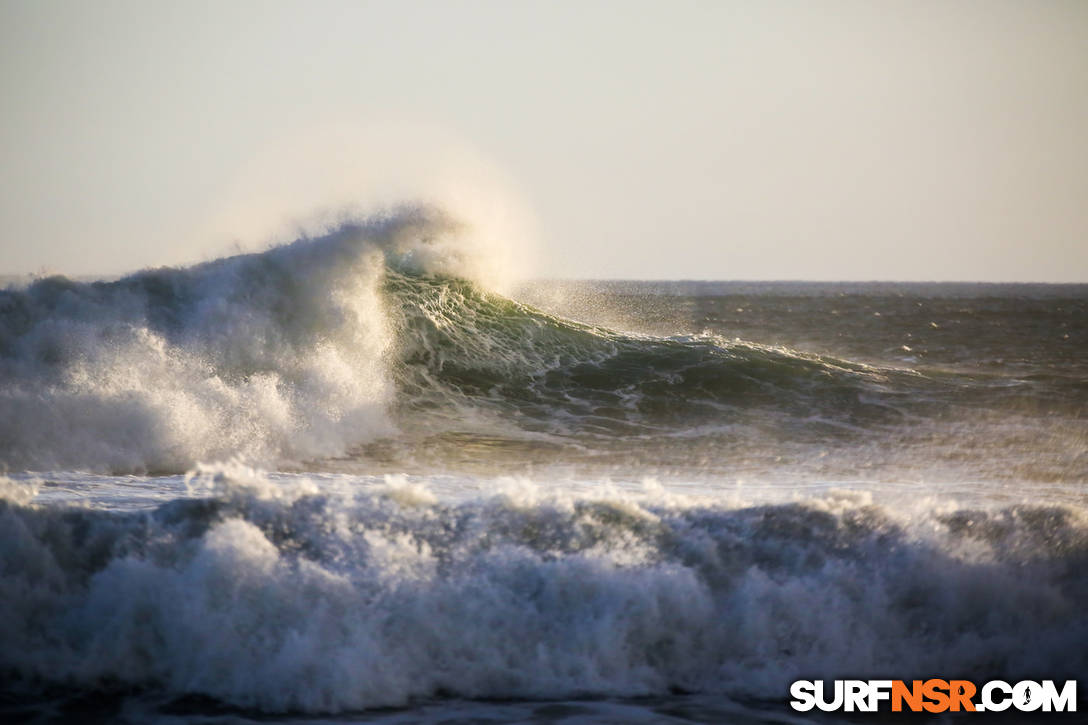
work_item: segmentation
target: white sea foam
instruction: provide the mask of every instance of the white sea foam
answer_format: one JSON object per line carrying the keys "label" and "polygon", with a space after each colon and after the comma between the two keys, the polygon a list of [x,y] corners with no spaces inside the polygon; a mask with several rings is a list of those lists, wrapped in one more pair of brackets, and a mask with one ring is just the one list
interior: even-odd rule
{"label": "white sea foam", "polygon": [[195,497],[132,513],[29,504],[20,493],[0,504],[0,560],[7,611],[0,623],[0,666],[23,683],[64,682],[73,687],[152,686],[173,694],[196,693],[248,708],[326,712],[399,704],[440,694],[472,698],[665,694],[676,689],[782,700],[789,682],[803,676],[925,677],[944,672],[970,678],[1078,676],[1087,672],[1084,567],[1088,560],[1088,517],[1077,507],[1023,506],[983,510],[930,501],[890,510],[863,492],[842,491],[791,503],[726,505],[654,491],[581,494],[512,482],[500,492],[451,502],[431,494],[421,482],[393,476],[380,485],[330,487],[298,477],[272,477],[240,466],[205,467],[189,480]]}
{"label": "white sea foam", "polygon": [[43,279],[25,289],[0,292],[0,461],[10,469],[78,468],[105,471],[183,471],[199,460],[238,457],[267,464],[343,454],[351,446],[391,429],[385,411],[393,391],[387,364],[391,337],[379,285],[387,265],[416,273],[444,273],[473,278],[476,258],[465,225],[433,207],[406,208],[261,253],[231,257],[190,268],[147,270],[111,283],[82,283],[59,278]]}

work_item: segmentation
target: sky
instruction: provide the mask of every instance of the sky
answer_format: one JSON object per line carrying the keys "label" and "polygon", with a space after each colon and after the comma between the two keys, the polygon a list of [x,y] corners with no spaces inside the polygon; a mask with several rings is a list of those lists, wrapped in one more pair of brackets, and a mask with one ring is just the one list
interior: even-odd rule
{"label": "sky", "polygon": [[187,264],[288,239],[343,210],[361,214],[400,202],[436,201],[505,239],[535,277],[691,279],[936,280],[1088,282],[1088,3],[1078,0],[669,1],[355,2],[220,2],[0,0],[0,274],[107,275],[163,264]]}

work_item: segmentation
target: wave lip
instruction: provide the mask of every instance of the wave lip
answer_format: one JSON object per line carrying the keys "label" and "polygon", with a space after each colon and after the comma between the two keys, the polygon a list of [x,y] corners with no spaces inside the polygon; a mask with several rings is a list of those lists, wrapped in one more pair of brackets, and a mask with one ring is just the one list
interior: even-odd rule
{"label": "wave lip", "polygon": [[1088,560],[1088,521],[1082,509],[1021,505],[998,510],[919,508],[907,516],[874,504],[863,494],[843,493],[796,503],[735,508],[640,497],[552,496],[528,489],[455,503],[442,503],[425,489],[393,477],[382,488],[337,494],[304,482],[286,488],[251,470],[206,470],[193,484],[208,491],[206,498],[173,501],[147,513],[120,513],[6,502],[0,510],[0,562],[12,609],[0,626],[0,665],[28,689],[56,681],[91,690],[110,683],[207,696],[234,705],[272,711],[330,712],[407,703],[434,696],[539,698],[650,695],[677,691],[780,699],[797,678],[867,676],[911,679],[948,671],[977,680],[1076,677],[1088,674],[1087,631],[1080,605],[1088,594],[1082,571]]}

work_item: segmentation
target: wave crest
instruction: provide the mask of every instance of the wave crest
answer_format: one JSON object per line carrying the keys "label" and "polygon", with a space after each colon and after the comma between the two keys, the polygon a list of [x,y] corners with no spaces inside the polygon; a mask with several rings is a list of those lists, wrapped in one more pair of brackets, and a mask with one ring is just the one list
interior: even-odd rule
{"label": "wave crest", "polygon": [[0,292],[0,458],[11,469],[71,467],[115,471],[183,471],[198,460],[237,456],[266,462],[339,455],[350,445],[391,428],[385,412],[393,391],[385,359],[391,344],[383,309],[381,282],[387,266],[413,273],[464,273],[469,262],[456,245],[463,226],[439,210],[418,206],[342,227],[321,238],[305,239],[260,253],[226,258],[192,267],[148,270],[111,282],[81,283],[58,276]]}

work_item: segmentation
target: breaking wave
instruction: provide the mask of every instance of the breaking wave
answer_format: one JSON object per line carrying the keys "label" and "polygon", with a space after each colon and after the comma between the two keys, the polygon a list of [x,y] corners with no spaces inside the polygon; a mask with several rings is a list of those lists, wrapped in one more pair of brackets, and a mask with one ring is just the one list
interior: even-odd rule
{"label": "breaking wave", "polygon": [[1076,507],[1019,505],[990,511],[923,505],[890,510],[860,493],[843,492],[787,504],[734,506],[661,496],[548,493],[525,484],[462,502],[441,502],[426,488],[399,478],[335,493],[297,476],[285,482],[237,466],[202,469],[190,482],[201,497],[175,500],[143,513],[34,505],[11,480],[0,505],[0,561],[7,609],[0,623],[0,668],[14,693],[61,684],[72,691],[149,688],[175,695],[200,694],[236,706],[271,711],[330,712],[404,704],[435,696],[529,698],[698,692],[783,700],[793,679],[850,677],[925,678],[941,673],[977,680],[1074,677],[1088,674],[1088,623],[1082,613],[1088,593],[1088,518]]}
{"label": "breaking wave", "polygon": [[389,267],[420,275],[437,270],[468,274],[463,254],[453,243],[461,225],[436,209],[416,208],[342,227],[321,239],[305,239],[260,253],[222,259],[189,268],[148,270],[111,282],[80,283],[59,276],[38,281],[26,288],[0,291],[0,460],[10,468],[77,468],[114,471],[184,471],[197,461],[235,456],[268,462],[335,455],[354,443],[390,429],[386,411],[393,392],[386,366],[391,340],[381,296],[382,274]]}
{"label": "breaking wave", "polygon": [[704,423],[814,422],[847,428],[898,421],[906,406],[950,385],[905,371],[886,370],[709,336],[660,338],[621,334],[555,317],[491,292],[474,272],[481,252],[473,248],[471,229],[435,208],[417,207],[343,226],[322,237],[186,268],[143,271],[115,281],[83,283],[56,276],[0,292],[0,462],[12,470],[76,469],[115,472],[183,472],[200,461],[234,458],[271,466],[346,455],[371,441],[407,430],[435,434],[463,429],[543,436],[581,436],[579,446],[597,436],[670,435]]}

